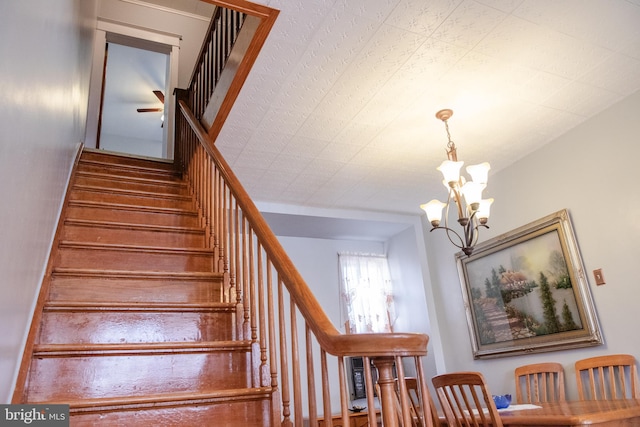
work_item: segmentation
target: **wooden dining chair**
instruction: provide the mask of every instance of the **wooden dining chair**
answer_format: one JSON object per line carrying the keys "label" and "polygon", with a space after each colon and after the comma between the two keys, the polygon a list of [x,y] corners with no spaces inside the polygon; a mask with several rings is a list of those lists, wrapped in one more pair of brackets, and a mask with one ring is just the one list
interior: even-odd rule
{"label": "wooden dining chair", "polygon": [[640,398],[640,391],[635,356],[626,354],[614,354],[583,359],[575,362],[575,367],[578,390],[580,400],[610,400],[631,398],[635,399]]}
{"label": "wooden dining chair", "polygon": [[[431,424],[424,421],[423,413],[420,400],[420,395],[417,378],[413,377],[405,377],[405,382],[408,394],[408,402],[412,420],[412,427],[425,427],[429,426],[439,427],[440,423],[436,406],[430,394],[428,394],[428,402],[430,406]],[[396,412],[398,415],[400,425],[402,425],[402,408],[400,396],[400,389],[397,377],[396,380]]]}
{"label": "wooden dining chair", "polygon": [[498,427],[504,427],[483,375],[478,372],[458,372],[436,376],[432,380],[439,400],[449,426]]}
{"label": "wooden dining chair", "polygon": [[565,401],[566,398],[563,366],[559,363],[551,362],[545,363],[531,364],[518,367],[515,370],[516,394],[516,402],[520,404],[523,403],[535,403],[546,402]]}

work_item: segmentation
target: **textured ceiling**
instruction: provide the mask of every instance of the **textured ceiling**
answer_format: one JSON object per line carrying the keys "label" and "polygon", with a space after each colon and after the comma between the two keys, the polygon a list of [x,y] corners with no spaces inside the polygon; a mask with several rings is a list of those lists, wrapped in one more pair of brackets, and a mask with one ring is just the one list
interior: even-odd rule
{"label": "textured ceiling", "polygon": [[[640,0],[268,0],[256,1],[282,11],[216,143],[254,199],[261,202],[419,214],[418,205],[433,198],[446,198],[440,174],[435,169],[445,157],[446,134],[443,124],[433,116],[443,107],[455,110],[449,124],[461,160],[467,165],[489,160],[493,172],[502,169],[640,88]],[[154,1],[177,8],[194,1]],[[491,197],[491,174],[485,196]]]}

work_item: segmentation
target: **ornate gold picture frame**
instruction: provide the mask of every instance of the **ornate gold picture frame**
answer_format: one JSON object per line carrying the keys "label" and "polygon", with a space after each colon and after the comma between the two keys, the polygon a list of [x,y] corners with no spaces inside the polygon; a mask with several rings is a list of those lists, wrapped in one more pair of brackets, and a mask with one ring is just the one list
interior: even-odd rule
{"label": "ornate gold picture frame", "polygon": [[479,359],[598,345],[603,342],[600,328],[569,215],[565,209],[476,246],[472,255],[468,257],[461,252],[456,257],[472,345],[474,358]]}

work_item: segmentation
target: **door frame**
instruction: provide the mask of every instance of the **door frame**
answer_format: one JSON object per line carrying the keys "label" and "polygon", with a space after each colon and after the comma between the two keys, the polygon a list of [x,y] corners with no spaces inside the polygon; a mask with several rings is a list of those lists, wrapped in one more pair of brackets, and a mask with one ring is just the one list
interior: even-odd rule
{"label": "door frame", "polygon": [[163,138],[163,158],[173,159],[174,143],[174,130],[175,104],[173,94],[178,82],[178,73],[180,36],[107,20],[98,19],[95,32],[89,94],[87,122],[85,136],[85,147],[96,148],[98,137],[101,110],[106,46],[110,42],[148,50],[161,51],[168,54],[166,81],[164,91],[165,95]]}

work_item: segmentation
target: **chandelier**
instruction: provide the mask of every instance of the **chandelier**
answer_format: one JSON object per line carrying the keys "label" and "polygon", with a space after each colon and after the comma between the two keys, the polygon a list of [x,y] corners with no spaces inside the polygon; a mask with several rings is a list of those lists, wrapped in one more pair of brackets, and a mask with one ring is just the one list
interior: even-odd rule
{"label": "chandelier", "polygon": [[[492,198],[482,200],[482,192],[486,187],[490,165],[486,162],[476,165],[467,166],[466,170],[472,179],[468,181],[459,173],[464,161],[458,161],[455,143],[451,139],[448,123],[448,119],[453,115],[453,111],[449,109],[444,109],[436,112],[436,118],[444,122],[448,140],[447,147],[447,159],[436,169],[442,172],[444,178],[443,183],[448,191],[448,198],[446,204],[436,199],[420,206],[426,213],[428,219],[433,227],[430,231],[441,229],[445,231],[450,242],[461,250],[468,256],[472,254],[474,246],[477,242],[479,233],[479,227],[490,228],[486,225],[489,217],[490,206],[493,202]],[[459,233],[449,227],[448,221],[450,205],[456,204],[457,221],[462,228]],[[444,226],[441,226],[442,210],[446,206]]]}

